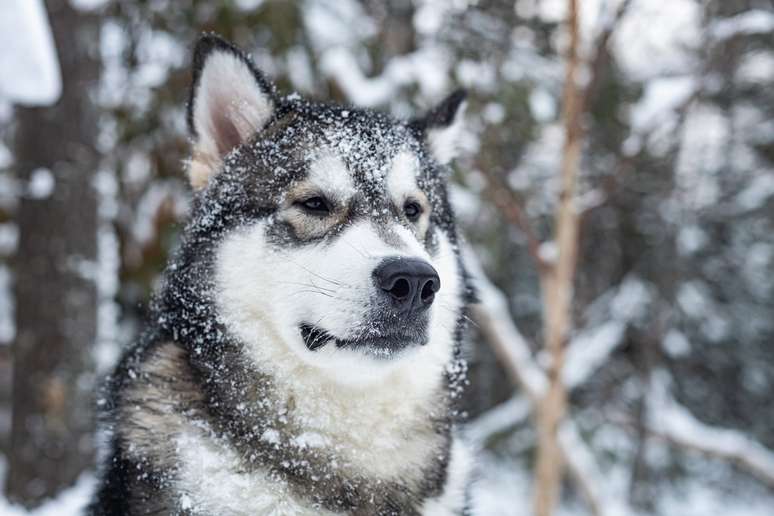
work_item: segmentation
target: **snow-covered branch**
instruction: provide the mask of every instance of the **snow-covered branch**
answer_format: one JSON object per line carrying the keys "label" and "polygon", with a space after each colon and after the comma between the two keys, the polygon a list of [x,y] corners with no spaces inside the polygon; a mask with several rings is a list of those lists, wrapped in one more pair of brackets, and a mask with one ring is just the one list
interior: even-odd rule
{"label": "snow-covered branch", "polygon": [[560,445],[568,471],[582,493],[590,507],[592,513],[596,515],[604,515],[613,514],[620,515],[629,513],[625,501],[611,495],[613,490],[602,488],[607,484],[598,467],[596,460],[588,447],[583,440],[577,427],[572,420],[565,419],[559,427],[558,437]]}
{"label": "snow-covered branch", "polygon": [[531,410],[531,404],[528,399],[520,395],[516,395],[508,400],[490,409],[479,416],[465,428],[465,435],[469,441],[475,445],[482,445],[493,436],[504,432],[512,428],[525,420],[530,416]]}
{"label": "snow-covered branch", "polygon": [[547,383],[545,375],[533,359],[527,342],[514,323],[509,311],[507,300],[504,294],[491,283],[484,273],[480,263],[474,253],[468,247],[465,251],[466,264],[471,275],[480,301],[472,307],[472,316],[514,383],[520,386],[533,403],[537,403],[544,393]]}
{"label": "snow-covered branch", "polygon": [[649,401],[648,432],[678,446],[731,462],[746,470],[771,487],[774,487],[774,452],[740,431],[707,425],[694,417],[687,408],[683,407],[668,394],[662,391],[656,393]]}
{"label": "snow-covered branch", "polygon": [[[486,413],[468,427],[468,436],[476,444],[483,443],[488,437],[522,420],[528,411],[533,411],[538,407],[547,386],[546,375],[533,358],[526,341],[517,328],[510,314],[505,295],[491,283],[484,273],[480,263],[471,249],[467,247],[464,251],[466,263],[478,293],[479,302],[472,307],[472,317],[515,384],[522,388],[527,398],[517,396]],[[606,515],[611,507],[620,508],[625,507],[624,503],[611,500],[604,494],[602,478],[592,452],[584,442],[573,422],[565,418],[559,436],[559,451],[568,468],[571,475],[595,515]]]}

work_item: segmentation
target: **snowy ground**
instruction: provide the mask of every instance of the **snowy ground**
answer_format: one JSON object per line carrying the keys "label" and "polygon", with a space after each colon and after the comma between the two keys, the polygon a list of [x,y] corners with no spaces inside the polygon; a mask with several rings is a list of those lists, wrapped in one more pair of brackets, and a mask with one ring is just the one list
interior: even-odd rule
{"label": "snowy ground", "polygon": [[[0,496],[0,516],[74,516],[81,514],[82,510],[88,502],[94,489],[95,481],[94,476],[89,473],[84,473],[73,487],[64,491],[57,497],[45,503],[37,509],[32,511],[27,511],[17,506],[11,504],[4,498]],[[4,457],[0,456],[0,484],[4,485],[5,478],[6,464]]]}
{"label": "snowy ground", "polygon": [[[756,483],[731,471],[728,467],[720,463],[696,457],[691,467],[706,473],[703,478],[674,482],[669,489],[663,491],[655,502],[658,514],[666,516],[771,516],[774,512],[774,496]],[[499,458],[487,451],[479,455],[480,474],[473,487],[474,516],[529,516],[531,478],[528,471],[515,465],[513,459]],[[78,516],[88,502],[94,489],[95,481],[93,474],[85,472],[74,486],[34,511],[28,512],[0,497],[0,516]],[[555,516],[585,516],[589,514],[580,500],[566,500]],[[626,513],[611,511],[606,516],[646,516],[645,513]],[[0,455],[0,484],[4,480],[5,462]]]}

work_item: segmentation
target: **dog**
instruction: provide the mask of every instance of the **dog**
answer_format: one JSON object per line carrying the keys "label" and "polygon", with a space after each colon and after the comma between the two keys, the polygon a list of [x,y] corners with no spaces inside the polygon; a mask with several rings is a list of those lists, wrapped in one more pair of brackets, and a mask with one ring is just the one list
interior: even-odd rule
{"label": "dog", "polygon": [[471,457],[454,431],[459,418],[456,402],[464,381],[464,362],[458,357],[466,307],[472,295],[460,253],[447,187],[448,165],[457,152],[465,101],[465,92],[455,92],[421,118],[402,122],[380,112],[280,95],[242,51],[214,34],[204,34],[196,45],[187,118],[192,144],[188,173],[194,195],[189,221],[153,302],[147,331],[120,359],[103,397],[109,438],[98,490],[88,512],[94,515],[180,514],[185,515],[459,515],[465,513]]}

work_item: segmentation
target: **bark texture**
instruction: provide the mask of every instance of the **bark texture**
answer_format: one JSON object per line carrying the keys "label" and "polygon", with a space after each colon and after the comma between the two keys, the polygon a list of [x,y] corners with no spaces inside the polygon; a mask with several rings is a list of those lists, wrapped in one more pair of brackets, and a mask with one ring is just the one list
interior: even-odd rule
{"label": "bark texture", "polygon": [[67,0],[49,0],[47,6],[63,75],[63,95],[54,107],[18,108],[14,143],[17,173],[21,185],[29,185],[31,178],[41,179],[50,173],[55,181],[50,196],[43,191],[29,189],[23,194],[18,213],[20,240],[15,264],[16,336],[13,346],[12,422],[6,492],[11,501],[30,507],[73,483],[82,471],[93,463],[93,397],[94,374],[91,352],[96,332],[97,295],[94,279],[96,268],[97,195],[91,183],[97,163],[95,144],[97,121],[93,100],[98,73],[98,27],[94,19],[73,9]]}

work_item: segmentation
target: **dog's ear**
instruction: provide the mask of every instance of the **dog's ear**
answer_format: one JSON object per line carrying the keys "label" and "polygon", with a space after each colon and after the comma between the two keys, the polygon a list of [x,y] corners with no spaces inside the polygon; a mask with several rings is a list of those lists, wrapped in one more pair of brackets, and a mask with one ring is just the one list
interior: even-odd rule
{"label": "dog's ear", "polygon": [[420,138],[424,139],[433,157],[441,164],[448,164],[457,156],[459,148],[459,140],[462,130],[467,94],[465,90],[457,90],[448,96],[438,105],[423,117],[410,122],[410,126]]}
{"label": "dog's ear", "polygon": [[264,128],[271,118],[277,105],[274,88],[262,75],[249,58],[237,47],[213,34],[206,34],[199,39],[194,52],[193,67],[193,78],[187,110],[188,129],[193,142],[192,155],[189,168],[189,178],[194,189],[204,188],[211,176],[220,168],[222,158],[257,132]]}

